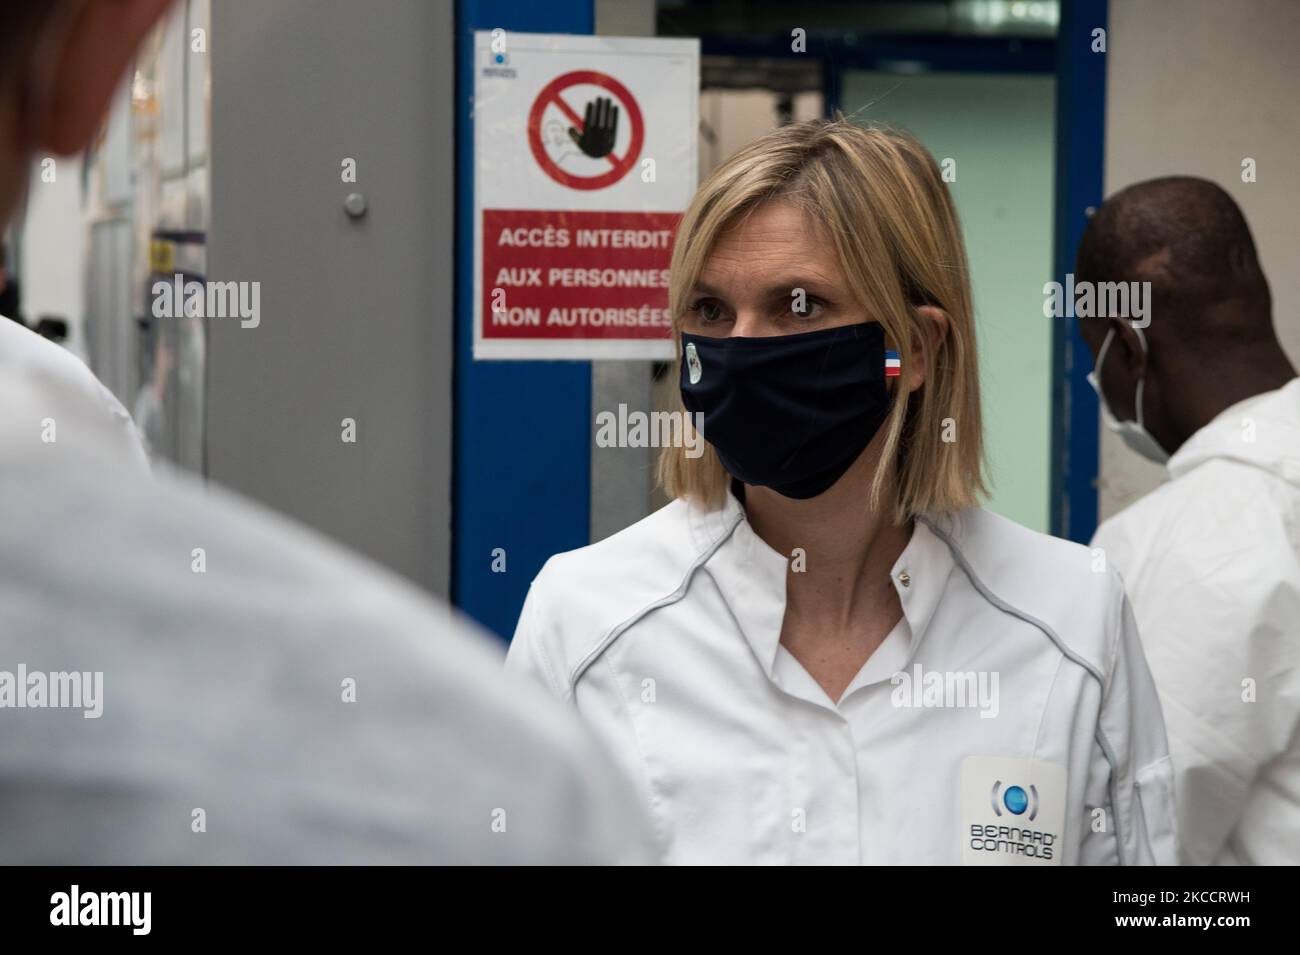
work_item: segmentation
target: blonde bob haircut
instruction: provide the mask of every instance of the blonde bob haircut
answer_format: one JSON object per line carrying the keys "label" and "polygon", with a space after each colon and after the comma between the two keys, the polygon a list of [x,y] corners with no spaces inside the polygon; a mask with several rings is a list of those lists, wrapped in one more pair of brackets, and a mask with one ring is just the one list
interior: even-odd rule
{"label": "blonde bob haircut", "polygon": [[[859,126],[839,118],[788,124],[758,139],[718,167],[699,189],[679,225],[671,262],[669,295],[680,381],[680,337],[689,297],[719,237],[760,205],[778,200],[797,203],[832,242],[851,294],[868,318],[883,325],[887,346],[901,355],[903,382],[916,352],[924,364],[924,384],[904,400],[895,400],[887,421],[880,467],[873,478],[868,499],[873,509],[886,503],[897,522],[972,507],[986,491],[978,376],[969,273],[958,218],[935,160],[915,138],[891,129]],[[704,454],[691,459],[682,446],[664,448],[659,461],[659,481],[671,498],[684,497],[711,510],[722,506],[731,479],[710,445]],[[914,310],[923,304],[937,307],[948,315],[948,332],[936,349],[932,324]],[[888,467],[894,468],[896,501],[880,502]]]}

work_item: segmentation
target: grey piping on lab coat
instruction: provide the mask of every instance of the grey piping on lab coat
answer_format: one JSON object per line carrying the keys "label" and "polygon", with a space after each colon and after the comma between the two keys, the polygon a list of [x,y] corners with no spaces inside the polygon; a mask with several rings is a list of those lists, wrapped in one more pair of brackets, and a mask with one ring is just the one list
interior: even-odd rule
{"label": "grey piping on lab coat", "polygon": [[571,698],[575,696],[577,683],[586,671],[614,641],[636,623],[653,611],[680,601],[684,597],[695,574],[732,535],[745,516],[741,511],[724,531],[692,564],[679,586],[674,592],[650,604],[609,631],[604,637],[575,667],[570,676],[568,693]]}
{"label": "grey piping on lab coat", "polygon": [[[1105,683],[1102,673],[1093,665],[1070,648],[1049,625],[1005,602],[990,590],[977,575],[957,545],[948,534],[923,516],[917,518],[946,543],[955,560],[979,593],[995,607],[1030,624],[1043,632],[1066,658],[1077,664],[1097,680],[1104,697]],[[1096,732],[1096,739],[1111,769],[1109,785],[1112,813],[1115,819],[1117,856],[1121,865],[1126,865],[1123,848],[1124,844],[1120,827],[1121,821],[1116,790],[1118,773],[1118,763],[1109,741],[1105,738],[1099,725]]]}

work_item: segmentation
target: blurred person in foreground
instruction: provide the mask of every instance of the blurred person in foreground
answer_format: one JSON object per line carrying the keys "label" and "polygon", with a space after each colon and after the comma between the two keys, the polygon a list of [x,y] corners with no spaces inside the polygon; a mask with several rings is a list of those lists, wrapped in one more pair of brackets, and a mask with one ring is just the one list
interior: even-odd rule
{"label": "blurred person in foreground", "polygon": [[[179,478],[142,482],[92,409],[59,376],[0,351],[0,508],[0,806],[0,859],[10,863],[640,862],[654,859],[645,823],[629,811],[623,782],[569,715],[532,688],[505,676],[488,642],[422,592],[292,522],[230,495]],[[29,0],[6,4],[0,24],[0,226],[14,213],[33,155],[76,153],[90,141],[137,47],[167,8],[166,0]]]}
{"label": "blurred person in foreground", "polygon": [[1300,864],[1300,384],[1274,330],[1270,293],[1247,222],[1231,196],[1210,181],[1174,176],[1133,185],[1108,199],[1090,221],[1077,252],[1076,282],[1150,282],[1149,328],[1119,318],[1082,320],[1081,330],[1095,358],[1094,378],[1108,422],[1137,453],[1167,466],[1169,481],[1100,526],[1093,541],[1124,577],[1165,715],[1174,769],[1182,851],[1185,863]]}
{"label": "blurred person in foreground", "polygon": [[[84,406],[90,418],[97,420],[105,435],[115,444],[117,452],[133,462],[139,471],[149,472],[148,460],[141,437],[129,414],[117,399],[74,354],[28,327],[21,314],[21,299],[19,283],[7,266],[8,250],[0,248],[0,361],[9,361],[58,381],[58,388],[70,401],[75,400]],[[17,166],[17,178],[0,183],[0,193],[22,185],[23,169]],[[12,144],[7,139],[0,147],[7,152]],[[6,24],[0,14],[0,30]],[[0,38],[0,48],[9,40]],[[13,215],[11,208],[4,215]],[[0,75],[6,69],[0,65]]]}

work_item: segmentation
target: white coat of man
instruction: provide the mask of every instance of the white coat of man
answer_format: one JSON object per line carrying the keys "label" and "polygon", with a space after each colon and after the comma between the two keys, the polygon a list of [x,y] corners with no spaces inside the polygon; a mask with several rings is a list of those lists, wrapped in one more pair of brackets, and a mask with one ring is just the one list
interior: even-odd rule
{"label": "white coat of man", "polygon": [[1110,425],[1132,449],[1155,462],[1167,462],[1168,482],[1101,525],[1093,541],[1123,576],[1163,707],[1174,768],[1182,857],[1187,864],[1300,864],[1300,383],[1273,330],[1270,295],[1244,215],[1224,190],[1201,179],[1173,177],[1135,184],[1107,200],[1089,223],[1078,252],[1076,282],[1150,282],[1150,325],[1118,319],[1082,319],[1082,332],[1095,357],[1094,378]]}

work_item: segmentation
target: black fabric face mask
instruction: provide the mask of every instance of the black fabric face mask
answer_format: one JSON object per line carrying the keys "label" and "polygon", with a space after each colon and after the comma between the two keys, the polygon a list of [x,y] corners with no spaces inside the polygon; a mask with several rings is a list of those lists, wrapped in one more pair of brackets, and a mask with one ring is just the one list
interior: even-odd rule
{"label": "black fabric face mask", "polygon": [[891,404],[886,377],[883,327],[874,321],[784,336],[718,338],[682,333],[681,391],[686,410],[703,415],[703,437],[714,447],[728,472],[746,484],[770,487],[787,497],[806,500],[825,492],[849,469],[883,424]]}

